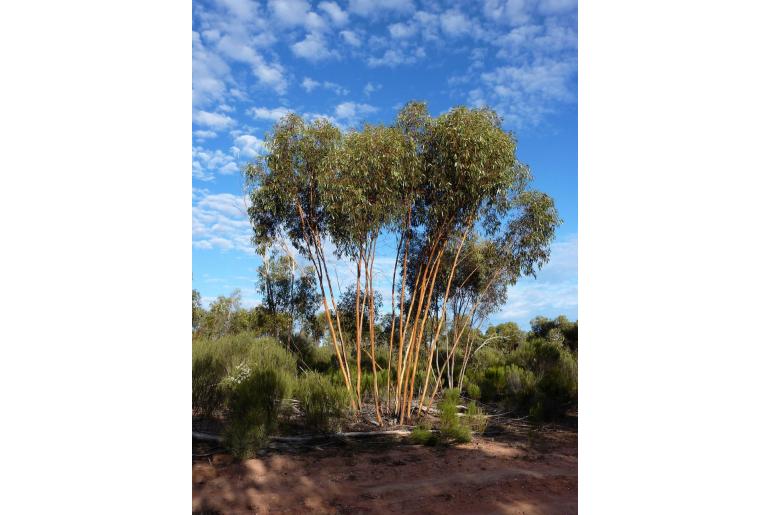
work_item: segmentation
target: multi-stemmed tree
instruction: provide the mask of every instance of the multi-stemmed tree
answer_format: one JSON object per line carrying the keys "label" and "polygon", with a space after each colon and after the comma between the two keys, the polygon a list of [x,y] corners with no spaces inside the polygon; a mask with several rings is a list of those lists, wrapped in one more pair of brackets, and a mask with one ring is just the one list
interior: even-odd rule
{"label": "multi-stemmed tree", "polygon": [[[469,326],[499,297],[499,291],[523,275],[533,275],[549,258],[549,245],[559,220],[551,197],[528,189],[531,178],[528,168],[517,161],[515,139],[502,129],[499,117],[492,110],[458,107],[432,119],[425,104],[412,102],[401,110],[393,127],[369,126],[343,134],[326,120],[308,124],[295,114],[283,118],[266,140],[267,156],[247,168],[246,176],[252,192],[249,213],[254,229],[254,242],[262,249],[284,235],[311,263],[318,279],[329,336],[353,405],[361,407],[360,382],[353,388],[342,328],[326,257],[327,248],[333,244],[335,253],[356,263],[355,348],[358,382],[361,376],[361,351],[366,317],[374,383],[375,414],[381,422],[381,411],[391,412],[403,422],[412,416],[415,394],[419,394],[418,413],[433,382],[429,405],[442,383],[442,375]],[[374,313],[376,252],[378,239],[390,231],[398,242],[393,271],[386,406],[380,406],[376,375]],[[451,341],[441,370],[433,370],[433,358],[439,338],[451,326]],[[468,241],[472,252],[462,252]],[[447,324],[447,310],[453,320]]]}

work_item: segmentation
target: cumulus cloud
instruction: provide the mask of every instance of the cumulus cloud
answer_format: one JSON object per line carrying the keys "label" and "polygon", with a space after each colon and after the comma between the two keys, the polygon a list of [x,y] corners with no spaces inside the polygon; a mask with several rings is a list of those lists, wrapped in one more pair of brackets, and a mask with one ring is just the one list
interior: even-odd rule
{"label": "cumulus cloud", "polygon": [[376,15],[384,12],[401,13],[410,12],[414,10],[414,6],[411,0],[351,0],[349,6],[349,11],[361,16],[367,16]]}
{"label": "cumulus cloud", "polygon": [[264,148],[264,142],[261,140],[251,135],[244,134],[234,138],[234,145],[230,150],[237,156],[243,155],[247,158],[251,159],[257,156]]}
{"label": "cumulus cloud", "polygon": [[376,84],[369,82],[365,85],[365,86],[363,90],[364,96],[368,97],[374,92],[379,90],[383,87],[382,86],[381,84]]}
{"label": "cumulus cloud", "polygon": [[192,31],[192,98],[194,106],[203,106],[222,99],[227,91],[227,83],[231,81],[229,65],[218,55],[205,47],[198,32]]}
{"label": "cumulus cloud", "polygon": [[365,115],[373,113],[377,111],[377,108],[365,103],[345,102],[336,106],[334,114],[335,118],[345,121],[355,121]]}
{"label": "cumulus cloud", "polygon": [[548,15],[564,13],[573,11],[577,8],[578,0],[541,0],[538,4],[538,8],[541,13]]}
{"label": "cumulus cloud", "polygon": [[212,128],[213,129],[223,129],[234,125],[235,121],[230,117],[220,113],[199,110],[194,112],[193,117],[193,122],[199,125]]}
{"label": "cumulus cloud", "polygon": [[249,253],[253,253],[253,248],[250,241],[251,235],[251,226],[246,213],[246,208],[244,200],[241,196],[225,193],[210,194],[207,190],[201,190],[193,189],[192,226],[193,247],[201,249],[218,249],[226,251],[233,250]]}
{"label": "cumulus cloud", "polygon": [[288,26],[296,26],[304,24],[310,7],[309,3],[304,0],[268,0],[268,7],[275,19],[281,23]]}
{"label": "cumulus cloud", "polygon": [[194,178],[205,181],[212,181],[217,173],[225,175],[237,172],[239,168],[233,156],[218,149],[214,150],[210,150],[199,146],[193,146],[192,151],[192,172]]}
{"label": "cumulus cloud", "polygon": [[329,81],[325,81],[321,82],[305,77],[301,84],[304,90],[309,93],[316,89],[320,87],[323,89],[330,91],[338,95],[346,95],[350,92],[348,90],[339,84]]}
{"label": "cumulus cloud", "polygon": [[335,51],[327,48],[325,39],[320,33],[308,33],[304,39],[291,45],[292,52],[297,56],[314,62],[329,59],[340,55]]}
{"label": "cumulus cloud", "polygon": [[247,112],[257,119],[262,119],[276,121],[278,120],[290,112],[292,112],[288,109],[283,107],[274,108],[256,107],[251,109]]}
{"label": "cumulus cloud", "polygon": [[[193,48],[193,72],[194,96],[199,99],[204,99],[208,96],[222,97],[225,84],[234,82],[230,70],[224,67],[229,63],[242,63],[248,65],[259,84],[282,94],[286,91],[287,83],[283,66],[276,60],[268,61],[263,54],[262,49],[275,43],[276,38],[270,25],[256,2],[248,0],[223,0],[215,3],[215,8],[209,10],[193,9],[199,26],[198,37],[194,35]],[[197,92],[195,87],[196,81],[199,85]]]}
{"label": "cumulus cloud", "polygon": [[306,92],[311,92],[320,85],[320,82],[319,82],[307,77],[305,77],[302,82],[301,84],[303,88],[304,88]]}
{"label": "cumulus cloud", "polygon": [[531,319],[538,315],[555,316],[559,314],[566,314],[571,317],[577,316],[577,235],[573,234],[557,240],[551,245],[551,259],[538,274],[537,279],[523,278],[515,285],[508,288],[507,301],[500,311],[492,316],[492,323],[515,320],[525,329]]}
{"label": "cumulus cloud", "polygon": [[350,30],[345,30],[340,32],[340,35],[345,42],[349,45],[353,47],[360,47],[362,42],[360,37],[354,32]]}
{"label": "cumulus cloud", "polygon": [[425,57],[425,52],[423,48],[419,47],[413,50],[407,51],[399,49],[390,49],[385,51],[382,56],[378,57],[371,56],[367,60],[367,64],[371,67],[380,67],[378,66],[394,67],[406,64],[412,64]]}
{"label": "cumulus cloud", "polygon": [[468,101],[475,106],[489,105],[502,115],[506,125],[517,127],[540,124],[546,115],[553,111],[557,105],[576,101],[573,85],[577,68],[575,59],[559,60],[550,60],[517,66],[503,66],[481,74],[481,86],[473,89],[468,94]]}
{"label": "cumulus cloud", "polygon": [[442,31],[447,35],[451,37],[459,37],[470,32],[472,28],[472,25],[467,15],[463,14],[456,10],[452,10],[446,12],[441,15],[440,20]]}
{"label": "cumulus cloud", "polygon": [[530,18],[533,7],[532,2],[525,0],[484,0],[483,13],[490,19],[503,24],[513,25],[527,22]]}
{"label": "cumulus cloud", "polygon": [[202,139],[208,139],[213,138],[217,136],[217,134],[215,131],[207,130],[195,130],[197,131],[193,131],[193,135],[197,138]]}
{"label": "cumulus cloud", "polygon": [[348,14],[335,2],[324,1],[319,4],[318,8],[325,13],[331,20],[335,26],[342,26],[348,23]]}
{"label": "cumulus cloud", "polygon": [[402,22],[398,22],[389,26],[388,29],[391,37],[398,39],[405,39],[410,38],[417,33],[417,26],[413,24],[407,24]]}

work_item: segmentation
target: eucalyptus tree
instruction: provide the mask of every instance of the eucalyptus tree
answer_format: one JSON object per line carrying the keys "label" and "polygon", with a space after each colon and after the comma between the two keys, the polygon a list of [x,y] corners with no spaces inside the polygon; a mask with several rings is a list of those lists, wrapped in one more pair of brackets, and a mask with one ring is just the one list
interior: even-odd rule
{"label": "eucalyptus tree", "polygon": [[[392,225],[402,202],[399,185],[414,167],[414,154],[409,141],[399,129],[377,125],[365,125],[362,130],[350,132],[344,135],[341,145],[330,154],[320,188],[322,201],[326,205],[329,216],[329,234],[339,256],[347,258],[356,263],[355,310],[355,333],[357,370],[356,393],[360,406],[361,400],[361,350],[365,317],[360,300],[364,299],[363,306],[368,312],[367,322],[372,365],[375,412],[377,420],[381,423],[375,354],[375,309],[374,270],[377,242],[384,229]],[[363,293],[361,287],[363,270]]]}
{"label": "eucalyptus tree", "polygon": [[[456,297],[451,328],[453,342],[443,366],[447,366],[471,321],[484,316],[501,285],[513,284],[520,275],[532,275],[548,258],[548,247],[559,220],[551,197],[528,189],[531,178],[528,168],[516,159],[516,140],[501,128],[501,119],[490,109],[455,108],[433,119],[424,103],[411,102],[401,110],[393,127],[371,126],[344,134],[325,120],[308,124],[294,114],[281,119],[266,140],[267,155],[247,168],[246,177],[251,188],[250,216],[258,249],[264,249],[280,236],[285,236],[312,264],[318,278],[327,326],[342,374],[354,405],[361,405],[359,384],[353,392],[339,309],[336,304],[325,254],[325,242],[332,241],[336,254],[357,264],[354,324],[357,366],[360,373],[364,321],[368,322],[371,356],[375,354],[374,306],[375,260],[378,240],[385,231],[395,233],[398,243],[393,269],[386,411],[392,409],[402,422],[411,416],[419,363],[426,363],[418,412],[427,396],[437,339],[444,333],[450,298]],[[477,271],[465,269],[460,259],[467,238],[485,238],[483,257],[490,263]],[[441,382],[443,368],[436,371],[431,403]],[[379,391],[375,380],[375,411],[380,421]],[[401,271],[397,310],[395,292],[399,265]],[[395,366],[395,383],[391,389],[391,366]],[[455,282],[459,267],[463,285]],[[376,361],[372,359],[372,373],[377,375]],[[471,283],[473,296],[464,293]]]}
{"label": "eucalyptus tree", "polygon": [[[481,225],[494,248],[488,262],[489,270],[481,295],[475,302],[469,311],[469,322],[493,285],[514,285],[521,276],[536,276],[537,271],[547,262],[550,256],[550,243],[561,220],[551,197],[541,192],[523,189],[514,195],[508,195],[488,212]],[[462,335],[469,325],[466,321],[450,351],[447,362],[454,355]],[[440,370],[428,405],[431,405],[441,383],[442,370]],[[427,381],[419,404],[422,405],[427,392]]]}
{"label": "eucalyptus tree", "polygon": [[[417,131],[412,131],[421,168],[421,181],[412,211],[410,232],[418,253],[403,253],[413,262],[406,267],[415,270],[409,289],[409,310],[401,309],[400,317],[406,312],[405,330],[400,334],[399,351],[403,348],[402,364],[397,369],[396,394],[401,422],[410,417],[421,348],[424,342],[436,342],[442,330],[458,266],[466,239],[475,232],[488,240],[488,253],[493,264],[481,279],[482,283],[462,327],[454,328],[454,341],[443,367],[452,360],[464,332],[484,303],[494,285],[513,284],[521,274],[530,275],[548,260],[548,248],[556,227],[560,222],[551,197],[528,189],[531,178],[530,170],[516,159],[516,140],[502,129],[499,117],[490,110],[459,107],[436,118],[420,117]],[[434,344],[426,348],[425,371],[418,411],[424,402],[432,373]],[[432,336],[423,334],[431,312],[435,319]],[[443,368],[437,373],[431,403],[441,382]],[[442,281],[436,291],[437,276],[443,267]]]}
{"label": "eucalyptus tree", "polygon": [[192,328],[193,332],[197,330],[201,320],[205,313],[205,311],[202,306],[200,293],[196,289],[192,289]]}
{"label": "eucalyptus tree", "polygon": [[[329,232],[329,219],[328,206],[321,201],[320,185],[327,170],[326,163],[330,154],[338,148],[343,140],[339,129],[326,120],[320,119],[308,124],[296,114],[289,114],[277,122],[272,132],[265,140],[267,154],[246,167],[245,174],[246,183],[251,203],[248,212],[254,232],[253,239],[259,253],[264,254],[266,249],[281,237],[286,237],[302,256],[310,261],[317,277],[326,321],[333,346],[346,387],[351,394],[351,402],[355,405],[341,327],[324,248],[324,242]],[[336,326],[332,319],[332,312],[336,313]]]}
{"label": "eucalyptus tree", "polygon": [[[317,311],[321,301],[316,289],[317,281],[312,267],[299,267],[294,259],[289,255],[279,255],[275,252],[270,255],[264,255],[262,264],[257,270],[257,287],[263,298],[263,304],[267,312],[272,315],[281,314],[288,315],[290,322],[290,333],[294,331],[295,323],[299,322],[301,329],[311,329]],[[289,340],[293,335],[289,334]]]}
{"label": "eucalyptus tree", "polygon": [[[414,208],[412,223],[419,229],[413,232],[420,238],[420,252],[412,266],[417,270],[410,294],[410,305],[407,314],[408,337],[404,335],[404,368],[397,371],[397,396],[400,402],[400,420],[404,420],[410,413],[421,347],[427,320],[435,303],[433,297],[437,276],[447,248],[451,247],[449,272],[439,303],[441,307],[434,333],[439,336],[446,316],[447,302],[461,252],[468,235],[477,227],[485,234],[494,236],[515,201],[523,194],[531,177],[528,169],[515,158],[516,143],[512,136],[501,128],[501,120],[492,110],[458,107],[438,117],[424,119],[420,132],[416,134],[417,152],[423,171],[423,179]],[[432,369],[432,355],[436,348],[432,345],[428,350],[423,399]]]}
{"label": "eucalyptus tree", "polygon": [[[449,294],[447,298],[448,310],[451,315],[451,329],[445,336],[446,348],[445,358],[448,363],[445,368],[448,386],[452,388],[454,384],[456,353],[450,354],[450,349],[464,334],[466,351],[463,357],[468,356],[468,349],[474,340],[472,331],[463,331],[466,324],[471,328],[477,327],[494,311],[506,302],[507,285],[502,281],[490,281],[496,270],[495,265],[497,261],[498,251],[490,241],[481,239],[474,233],[467,241],[461,252],[453,281],[449,286]],[[445,272],[439,275],[438,284],[445,288],[447,278]],[[460,381],[463,375],[466,361],[464,358],[460,373]],[[444,270],[448,270],[449,262],[442,265]],[[469,312],[474,305],[476,310]]]}

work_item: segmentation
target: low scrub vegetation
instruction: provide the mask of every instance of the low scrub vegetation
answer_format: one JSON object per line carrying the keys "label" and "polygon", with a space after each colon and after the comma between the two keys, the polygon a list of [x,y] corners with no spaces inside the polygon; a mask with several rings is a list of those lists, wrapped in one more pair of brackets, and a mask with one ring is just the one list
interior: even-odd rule
{"label": "low scrub vegetation", "polygon": [[310,428],[323,431],[338,430],[350,404],[349,397],[345,389],[339,385],[332,382],[330,378],[319,373],[313,371],[304,373],[299,379],[296,391],[296,395],[301,410],[304,414],[306,425]]}

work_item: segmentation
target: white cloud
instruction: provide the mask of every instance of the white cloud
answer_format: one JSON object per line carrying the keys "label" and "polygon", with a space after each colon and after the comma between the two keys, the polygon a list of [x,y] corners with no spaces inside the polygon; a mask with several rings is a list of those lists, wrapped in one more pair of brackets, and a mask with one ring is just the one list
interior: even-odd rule
{"label": "white cloud", "polygon": [[319,82],[307,77],[305,77],[302,82],[301,84],[303,88],[304,88],[306,92],[311,92],[320,85],[320,82]]}
{"label": "white cloud", "polygon": [[225,165],[221,168],[220,169],[220,173],[224,175],[230,175],[239,172],[240,169],[238,165],[234,162],[230,162]]}
{"label": "white cloud", "polygon": [[342,26],[348,23],[348,14],[343,10],[339,6],[336,2],[323,1],[317,6],[320,10],[326,13],[334,24],[338,26]]}
{"label": "white cloud", "polygon": [[304,58],[310,61],[319,61],[338,56],[337,52],[327,48],[325,39],[320,33],[308,33],[304,40],[294,43],[291,47],[292,51],[296,56]]}
{"label": "white cloud", "polygon": [[442,30],[445,34],[451,37],[458,37],[470,32],[472,27],[467,15],[463,14],[456,10],[451,10],[442,14],[440,18]]}
{"label": "white cloud", "polygon": [[238,171],[239,168],[233,156],[218,149],[213,151],[197,146],[193,146],[192,151],[192,170],[193,176],[197,179],[205,181],[210,181],[214,179],[216,173],[227,175]]}
{"label": "white cloud", "polygon": [[362,16],[368,16],[373,14],[377,15],[386,12],[406,13],[414,10],[414,6],[411,0],[350,0],[349,11]]}
{"label": "white cloud", "polygon": [[570,235],[551,244],[551,259],[537,275],[537,278],[523,278],[515,285],[508,288],[507,302],[499,311],[490,317],[496,323],[507,321],[518,321],[523,328],[527,328],[529,320],[539,315],[554,316],[560,314],[577,315],[576,310],[578,302],[577,291],[577,235]]}
{"label": "white cloud", "polygon": [[333,92],[338,95],[346,95],[350,92],[346,88],[336,83],[329,81],[319,82],[305,76],[301,84],[305,91],[309,93],[318,88],[319,87]]}
{"label": "white cloud", "polygon": [[242,155],[250,159],[256,157],[264,148],[264,142],[261,140],[251,135],[246,134],[238,136],[234,140],[234,147],[230,150],[237,155]]}
{"label": "white cloud", "polygon": [[217,0],[217,3],[225,6],[234,14],[240,18],[252,20],[257,14],[257,4],[251,0]]}
{"label": "white cloud", "polygon": [[381,84],[374,84],[370,82],[368,82],[365,86],[363,90],[364,96],[368,97],[374,92],[379,90],[383,87],[382,86]]}
{"label": "white cloud", "polygon": [[304,0],[269,0],[268,7],[272,13],[275,20],[281,25],[288,27],[303,26],[309,31],[316,32],[322,32],[328,29],[327,22],[318,14],[310,10],[310,4]]}
{"label": "white cloud", "polygon": [[[276,60],[269,62],[258,49],[270,46],[276,42],[273,28],[264,14],[260,12],[258,3],[248,0],[224,0],[216,2],[220,9],[194,9],[194,14],[199,22],[200,36],[194,43],[194,63],[193,70],[194,82],[202,82],[207,88],[202,87],[198,98],[205,96],[206,91],[214,88],[222,94],[224,82],[235,82],[230,74],[229,69],[225,71],[222,65],[227,60],[249,65],[259,84],[283,94],[286,90],[287,84],[282,65]],[[216,57],[221,63],[212,58],[206,52]],[[233,88],[236,92],[241,88]]]}
{"label": "white cloud", "polygon": [[568,82],[576,70],[575,62],[566,61],[550,61],[524,66],[507,66],[499,67],[495,71],[481,74],[482,81],[493,89],[500,97],[515,97],[519,94],[534,95],[549,100],[567,101],[574,99],[574,94]]}
{"label": "white cloud", "polygon": [[485,0],[483,10],[484,14],[489,18],[499,23],[513,25],[524,23],[530,19],[530,15],[532,3],[525,0]]}
{"label": "white cloud", "polygon": [[256,107],[252,108],[248,111],[254,118],[260,119],[264,119],[276,121],[278,120],[290,112],[292,112],[289,109],[281,107],[275,108]]}
{"label": "white cloud", "polygon": [[340,32],[340,36],[344,39],[347,44],[354,47],[359,47],[361,44],[361,40],[359,36],[354,32],[349,30],[345,30]]}
{"label": "white cloud", "polygon": [[287,26],[291,26],[304,25],[310,6],[305,0],[268,0],[268,7],[277,20]]}
{"label": "white cloud", "polygon": [[480,86],[468,92],[469,103],[476,106],[488,105],[494,108],[503,117],[506,124],[516,127],[539,124],[547,113],[551,112],[558,104],[571,103],[576,100],[573,85],[575,79],[577,68],[575,59],[558,60],[554,59],[546,59],[535,63],[516,66],[502,66],[481,75]]}
{"label": "white cloud", "polygon": [[194,136],[201,139],[208,139],[213,138],[217,136],[217,134],[215,131],[207,130],[197,130],[193,132]]}
{"label": "white cloud", "polygon": [[577,6],[577,0],[541,0],[538,4],[539,11],[545,15],[564,13],[574,10]]}
{"label": "white cloud", "polygon": [[389,26],[388,29],[391,37],[398,39],[405,39],[410,38],[416,34],[417,30],[417,26],[412,24],[406,24],[402,22],[398,22]]}
{"label": "white cloud", "polygon": [[253,250],[250,240],[251,236],[251,226],[246,211],[246,206],[243,197],[227,193],[209,194],[207,190],[197,190],[193,189],[192,226],[193,247],[203,249],[237,250],[251,254]]}
{"label": "white cloud", "polygon": [[362,116],[376,112],[378,108],[365,103],[345,102],[336,106],[334,115],[337,119],[351,122],[356,121]]}
{"label": "white cloud", "polygon": [[372,67],[385,66],[390,67],[394,67],[405,64],[413,64],[419,59],[425,57],[425,52],[423,48],[419,47],[411,51],[406,52],[400,49],[389,49],[380,57],[369,57],[367,60],[367,64]]}
{"label": "white cloud", "polygon": [[224,60],[204,46],[198,32],[193,31],[192,36],[193,47],[192,52],[192,98],[194,106],[202,106],[223,98],[227,90],[227,84],[230,80],[230,68]]}
{"label": "white cloud", "polygon": [[198,110],[193,115],[193,120],[196,124],[215,129],[223,129],[235,124],[234,120],[229,116],[219,113]]}

